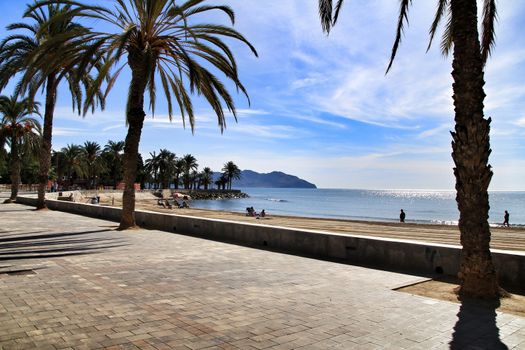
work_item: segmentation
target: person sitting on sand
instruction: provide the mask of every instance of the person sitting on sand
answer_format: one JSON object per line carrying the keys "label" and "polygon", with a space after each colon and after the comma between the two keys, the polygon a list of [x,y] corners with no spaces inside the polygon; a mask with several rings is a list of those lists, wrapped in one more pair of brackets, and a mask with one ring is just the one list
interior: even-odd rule
{"label": "person sitting on sand", "polygon": [[250,216],[254,217],[257,216],[257,212],[256,214],[254,207],[253,209],[253,205],[252,207],[247,207],[246,209],[247,213],[246,216]]}
{"label": "person sitting on sand", "polygon": [[505,210],[503,226],[510,227],[509,221],[510,215],[507,210]]}
{"label": "person sitting on sand", "polygon": [[399,216],[401,224],[402,223],[406,222],[405,221],[406,214],[405,213],[402,208],[400,211],[400,216]]}
{"label": "person sitting on sand", "polygon": [[266,216],[265,209],[263,209],[260,214],[261,217],[265,217]]}

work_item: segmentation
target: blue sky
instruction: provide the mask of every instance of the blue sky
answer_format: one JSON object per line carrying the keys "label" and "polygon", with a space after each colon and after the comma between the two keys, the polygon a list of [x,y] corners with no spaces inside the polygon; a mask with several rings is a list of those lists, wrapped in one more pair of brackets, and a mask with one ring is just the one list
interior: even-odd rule
{"label": "blue sky", "polygon": [[[196,98],[196,127],[193,136],[189,127],[184,130],[179,115],[169,122],[165,105],[159,91],[155,118],[148,113],[139,149],[146,160],[150,152],[165,148],[181,156],[190,152],[197,158],[200,166],[220,170],[225,162],[232,160],[241,168],[264,172],[277,170],[296,175],[324,188],[417,189],[454,189],[449,130],[453,129],[451,58],[444,58],[439,51],[439,38],[427,54],[428,29],[432,21],[436,1],[415,1],[410,10],[410,21],[391,72],[385,76],[397,20],[398,2],[390,0],[346,1],[338,23],[328,37],[322,33],[318,17],[316,0],[210,0],[211,4],[229,4],[236,12],[235,28],[248,38],[260,53],[256,59],[245,46],[231,43],[239,66],[239,74],[250,95],[251,106],[242,95],[237,96],[238,122],[228,115],[226,130],[221,135],[215,115],[206,104]],[[501,0],[497,2],[499,15],[495,49],[486,67],[485,114],[492,117],[491,144],[493,150],[490,161],[494,171],[491,190],[525,190],[525,39],[521,30],[525,20],[525,2],[510,0]],[[110,94],[106,109],[82,118],[71,111],[70,98],[65,89],[60,89],[54,123],[53,149],[59,149],[71,143],[95,141],[103,145],[109,140],[123,140],[126,134],[124,108],[130,76],[122,75]],[[20,20],[26,1],[0,0],[3,15],[0,19],[0,36],[5,38],[7,24]],[[218,14],[202,20],[225,22],[225,16]],[[97,28],[99,24],[91,21],[90,26]],[[10,94],[9,86],[2,94]],[[110,0],[97,3],[109,5]]]}

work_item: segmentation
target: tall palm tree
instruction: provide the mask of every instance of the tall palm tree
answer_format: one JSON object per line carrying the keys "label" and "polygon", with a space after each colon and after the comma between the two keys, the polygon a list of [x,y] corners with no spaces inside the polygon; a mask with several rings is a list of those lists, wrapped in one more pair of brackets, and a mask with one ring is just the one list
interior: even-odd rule
{"label": "tall palm tree", "polygon": [[197,170],[198,166],[197,160],[194,156],[190,154],[187,154],[182,157],[183,163],[183,178],[184,188],[186,189],[190,189],[191,185],[191,172]]}
{"label": "tall palm tree", "polygon": [[[488,188],[492,175],[491,167],[488,163],[490,150],[489,134],[491,118],[484,119],[484,66],[494,44],[495,33],[496,5],[494,0],[483,0],[482,36],[480,41],[478,29],[477,0],[438,0],[438,8],[431,26],[429,47],[440,23],[444,17],[448,18],[441,44],[443,54],[447,55],[453,49],[452,75],[454,80],[453,89],[453,97],[455,109],[455,130],[452,134],[452,157],[455,163],[454,174],[456,179],[457,203],[460,214],[459,225],[462,248],[459,277],[461,284],[458,292],[460,296],[495,299],[500,297],[500,290],[490,251],[490,240],[491,234],[488,222],[489,203]],[[328,33],[337,20],[343,0],[338,0],[334,9],[332,0],[319,0],[319,8],[323,30]],[[412,0],[401,0],[397,31],[387,72],[391,67],[400,43],[404,26],[408,19],[408,10]]]}
{"label": "tall palm tree", "polygon": [[4,203],[8,203],[16,200],[21,179],[21,162],[22,154],[28,151],[37,149],[40,140],[41,128],[39,121],[30,116],[34,114],[40,115],[37,103],[30,103],[30,99],[26,98],[19,100],[14,96],[9,97],[5,96],[0,96],[0,115],[2,115],[0,122],[0,138],[6,141],[10,148],[11,195]]}
{"label": "tall palm tree", "polygon": [[[84,87],[90,84],[92,79],[89,75],[89,70],[93,67],[92,62],[85,60],[87,44],[92,40],[88,29],[73,21],[75,15],[80,15],[79,10],[68,5],[56,4],[40,1],[35,1],[34,5],[28,7],[23,17],[30,19],[34,24],[20,23],[15,23],[8,26],[8,30],[23,30],[28,31],[30,35],[16,34],[6,37],[0,44],[0,91],[17,73],[23,73],[17,87],[18,92],[28,92],[28,96],[32,99],[41,87],[45,92],[45,104],[43,134],[39,158],[40,162],[37,210],[45,207],[45,192],[48,180],[52,146],[52,129],[57,90],[62,81],[66,81],[72,97],[73,109],[80,111]],[[99,102],[103,108],[103,97],[99,90],[95,89],[92,94],[91,107],[96,106]],[[78,70],[78,62],[85,61],[82,69]]]}
{"label": "tall palm tree", "polygon": [[241,177],[241,171],[238,167],[233,161],[228,161],[230,162],[225,163],[222,169],[223,173],[227,180],[228,185],[228,189],[232,190],[231,189],[232,187],[232,183],[233,179],[240,179]]}
{"label": "tall palm tree", "polygon": [[122,158],[124,150],[124,142],[122,141],[114,142],[116,141],[109,140],[105,146],[103,152],[108,160],[109,168],[110,175],[113,182],[113,188],[116,189],[117,184],[120,178],[121,180],[122,166]]}
{"label": "tall palm tree", "polygon": [[200,181],[202,185],[203,185],[205,190],[207,190],[209,186],[213,181],[213,172],[210,167],[205,167],[202,171],[200,175]]}
{"label": "tall palm tree", "polygon": [[106,165],[103,158],[101,157],[102,151],[101,146],[96,142],[86,141],[81,148],[81,153],[83,164],[85,169],[84,171],[88,178],[88,186],[92,186],[92,188],[97,188],[97,179],[100,174],[101,173],[106,170]]}
{"label": "tall palm tree", "polygon": [[[91,54],[104,52],[104,68],[100,71],[107,73],[124,58],[124,64],[119,66],[108,84],[109,89],[126,64],[130,69],[131,74],[126,111],[126,120],[128,127],[128,132],[125,140],[123,209],[119,228],[124,229],[134,226],[135,191],[136,169],[140,140],[145,117],[144,106],[144,94],[148,93],[150,109],[153,115],[156,102],[156,81],[160,82],[165,95],[170,119],[173,115],[173,95],[179,108],[184,124],[187,117],[193,131],[194,123],[194,114],[190,93],[197,93],[205,98],[217,115],[221,132],[226,125],[224,110],[229,110],[235,118],[235,106],[232,97],[225,86],[208,68],[216,69],[234,84],[236,88],[247,96],[246,90],[239,80],[236,63],[233,54],[224,39],[233,39],[247,45],[256,54],[255,48],[239,33],[228,26],[212,24],[201,24],[193,17],[215,10],[225,13],[234,23],[234,12],[227,6],[204,5],[204,0],[190,0],[183,2],[172,0],[117,0],[113,10],[97,7],[83,6],[78,2],[67,0],[61,0],[65,3],[80,6],[92,16],[118,28],[114,33],[97,33],[94,39]],[[94,94],[88,92],[86,97],[87,105],[91,105]],[[95,86],[102,82],[106,75],[102,74],[95,80]]]}

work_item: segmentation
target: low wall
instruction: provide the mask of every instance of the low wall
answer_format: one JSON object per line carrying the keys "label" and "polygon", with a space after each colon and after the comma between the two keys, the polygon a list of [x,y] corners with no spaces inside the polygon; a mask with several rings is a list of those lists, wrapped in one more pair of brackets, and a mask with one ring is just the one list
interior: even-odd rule
{"label": "low wall", "polygon": [[[390,270],[405,271],[423,274],[442,273],[455,276],[458,271],[461,247],[457,246],[410,241],[378,238],[347,234],[339,234],[310,230],[289,228],[202,218],[145,211],[135,211],[136,224],[142,227],[195,236],[203,238],[240,243],[244,245],[264,247],[274,250],[291,253]],[[492,250],[493,261],[498,271],[502,285],[512,287],[525,288],[525,253],[496,250]],[[62,211],[119,222],[121,209],[112,207],[54,200],[46,200],[49,209]],[[37,199],[25,197],[18,197],[16,202],[28,205],[35,205]]]}

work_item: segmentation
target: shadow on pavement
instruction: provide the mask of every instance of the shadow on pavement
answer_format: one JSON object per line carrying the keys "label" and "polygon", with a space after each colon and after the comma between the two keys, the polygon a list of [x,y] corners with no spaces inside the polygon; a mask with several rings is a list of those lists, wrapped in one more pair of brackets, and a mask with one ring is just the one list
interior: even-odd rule
{"label": "shadow on pavement", "polygon": [[37,235],[33,233],[0,238],[0,261],[27,259],[36,259],[98,253],[107,249],[119,247],[127,245],[124,238],[100,237],[90,237],[90,235],[102,232],[107,232],[107,230],[88,230],[90,231],[71,232],[49,233]]}
{"label": "shadow on pavement", "polygon": [[508,349],[508,347],[501,341],[497,324],[497,317],[496,310],[500,305],[499,301],[488,303],[470,300],[463,300],[457,315],[458,319],[454,327],[454,332],[450,344],[450,349],[455,350],[471,348],[474,349]]}
{"label": "shadow on pavement", "polygon": [[[102,229],[97,230],[82,231],[72,232],[49,233],[43,234],[36,234],[34,233],[46,232],[48,231],[44,231],[26,232],[21,234],[17,233],[18,234],[12,234],[7,237],[3,236],[0,236],[0,244],[4,242],[21,241],[27,241],[32,240],[53,238],[64,237],[79,235],[91,234],[94,233],[106,232],[109,230]],[[1,248],[4,245],[0,245]]]}

